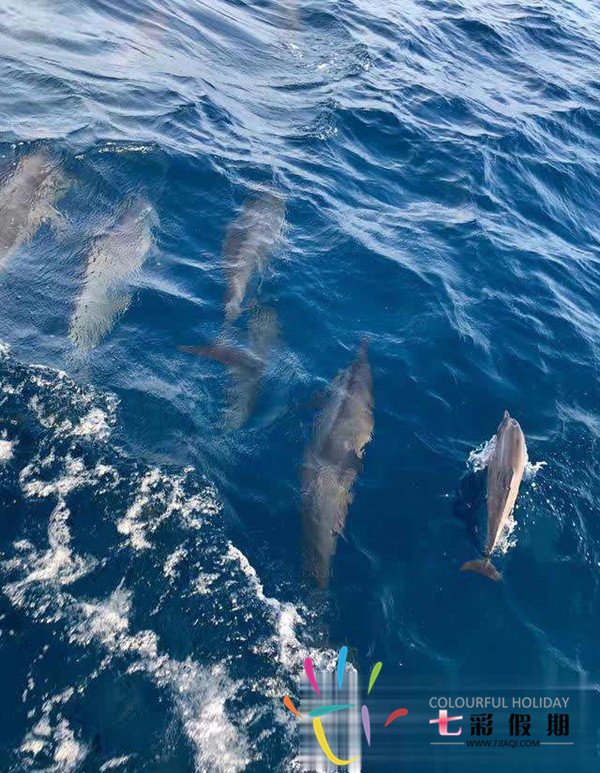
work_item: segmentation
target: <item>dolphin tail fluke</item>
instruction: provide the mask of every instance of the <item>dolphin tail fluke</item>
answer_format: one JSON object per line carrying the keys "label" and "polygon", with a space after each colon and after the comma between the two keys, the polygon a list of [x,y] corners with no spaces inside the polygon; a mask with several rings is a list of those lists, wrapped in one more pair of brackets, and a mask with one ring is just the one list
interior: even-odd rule
{"label": "dolphin tail fluke", "polygon": [[483,559],[466,562],[461,568],[461,572],[472,571],[481,574],[496,582],[502,580],[502,575],[494,566],[489,559]]}

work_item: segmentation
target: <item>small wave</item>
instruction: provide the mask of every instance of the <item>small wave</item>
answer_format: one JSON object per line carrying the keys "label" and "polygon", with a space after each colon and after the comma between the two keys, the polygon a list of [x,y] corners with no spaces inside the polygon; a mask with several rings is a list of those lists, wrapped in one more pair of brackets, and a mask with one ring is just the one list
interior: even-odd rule
{"label": "small wave", "polygon": [[496,443],[496,434],[494,436],[470,452],[467,461],[467,466],[470,471],[477,472],[484,470],[488,465],[494,451]]}

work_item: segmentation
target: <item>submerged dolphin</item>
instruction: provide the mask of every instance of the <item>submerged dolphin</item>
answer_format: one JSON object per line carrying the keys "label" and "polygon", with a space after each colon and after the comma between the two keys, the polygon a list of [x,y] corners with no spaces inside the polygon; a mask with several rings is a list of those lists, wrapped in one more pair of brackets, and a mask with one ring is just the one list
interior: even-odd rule
{"label": "submerged dolphin", "polygon": [[350,367],[339,372],[330,387],[328,399],[315,425],[312,443],[307,452],[302,470],[303,496],[303,538],[306,569],[321,587],[326,587],[329,579],[331,558],[335,552],[338,536],[343,533],[349,505],[352,500],[352,486],[362,466],[361,461],[365,447],[370,440],[374,426],[372,376],[367,354],[367,344],[363,343]]}
{"label": "submerged dolphin", "polygon": [[505,411],[502,421],[497,430],[494,449],[488,465],[487,492],[487,508],[488,512],[487,539],[483,559],[467,562],[461,567],[461,571],[472,571],[477,572],[497,581],[502,579],[502,575],[493,565],[490,558],[504,533],[515,505],[524,471],[528,458],[525,437],[518,422]]}
{"label": "submerged dolphin", "polygon": [[32,238],[43,223],[49,221],[59,221],[60,217],[54,206],[67,190],[68,184],[62,169],[53,161],[45,150],[38,150],[20,159],[12,174],[6,179],[0,188],[0,269],[16,249],[22,244]]}
{"label": "submerged dolphin", "polygon": [[178,346],[180,351],[205,357],[222,363],[229,369],[232,379],[233,385],[230,391],[230,422],[234,428],[239,428],[245,423],[251,414],[258,396],[260,382],[268,366],[269,356],[279,337],[279,325],[276,313],[271,309],[257,307],[254,311],[249,324],[249,348],[241,348],[225,341],[217,342],[211,346]]}
{"label": "submerged dolphin", "polygon": [[127,290],[127,285],[143,265],[152,244],[152,225],[154,221],[154,211],[149,205],[138,203],[127,210],[114,228],[96,239],[89,254],[83,286],[71,318],[69,338],[82,353],[90,352],[112,328],[118,316],[127,310],[131,301],[131,295]]}
{"label": "submerged dolphin", "polygon": [[229,229],[224,246],[224,260],[228,281],[228,287],[225,300],[225,316],[228,323],[234,322],[240,315],[248,286],[255,271],[261,273],[265,270],[267,261],[280,238],[285,218],[285,205],[282,198],[270,192],[263,192],[257,197],[249,200],[245,203],[242,213]]}

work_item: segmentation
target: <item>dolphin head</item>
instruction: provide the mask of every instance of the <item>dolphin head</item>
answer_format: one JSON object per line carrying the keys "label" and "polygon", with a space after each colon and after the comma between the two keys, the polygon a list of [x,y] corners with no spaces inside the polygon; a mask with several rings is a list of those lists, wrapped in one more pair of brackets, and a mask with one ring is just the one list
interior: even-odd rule
{"label": "dolphin head", "polygon": [[503,415],[503,419],[498,427],[498,433],[507,429],[511,427],[516,427],[520,429],[520,426],[517,420],[510,416],[509,412],[505,410]]}
{"label": "dolphin head", "polygon": [[502,440],[506,447],[510,449],[511,458],[516,459],[521,458],[524,454],[526,457],[526,444],[523,432],[518,421],[512,417],[505,410],[502,421],[498,428],[497,434],[497,438]]}
{"label": "dolphin head", "polygon": [[19,161],[18,168],[20,176],[24,179],[33,182],[39,183],[50,171],[52,167],[52,162],[47,152],[43,149],[25,156]]}

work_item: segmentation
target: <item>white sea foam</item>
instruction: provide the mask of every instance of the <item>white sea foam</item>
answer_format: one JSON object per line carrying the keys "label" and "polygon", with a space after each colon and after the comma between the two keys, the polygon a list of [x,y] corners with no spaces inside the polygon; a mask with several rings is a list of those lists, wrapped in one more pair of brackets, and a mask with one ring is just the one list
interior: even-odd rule
{"label": "white sea foam", "polygon": [[[486,469],[491,459],[495,449],[496,441],[496,434],[494,436],[470,452],[467,461],[467,467],[473,472],[478,472]],[[543,461],[532,463],[528,458],[524,468],[523,477],[524,480],[532,480],[543,467],[547,466],[547,462]]]}
{"label": "white sea foam", "polygon": [[[284,708],[280,697],[293,689],[306,655],[312,656],[316,668],[334,668],[337,653],[305,646],[300,639],[314,613],[289,601],[283,602],[266,593],[261,580],[246,556],[226,539],[217,516],[221,509],[215,489],[207,483],[198,486],[198,476],[191,467],[176,472],[143,466],[110,451],[104,444],[115,423],[116,401],[46,368],[17,366],[3,385],[3,394],[36,421],[43,432],[39,447],[20,472],[19,482],[24,498],[37,508],[36,500],[51,504],[36,511],[48,518],[46,536],[40,536],[38,520],[34,529],[24,531],[0,566],[5,577],[3,589],[11,603],[38,623],[61,624],[71,645],[99,651],[101,657],[82,685],[116,661],[123,674],[142,673],[161,691],[180,720],[198,773],[236,773],[264,756],[263,747],[279,728],[291,742],[297,729],[292,717]],[[133,562],[141,551],[156,551],[158,577],[140,577],[140,587],[156,581],[163,600],[183,577],[195,577],[181,598],[199,594],[199,619],[190,624],[207,624],[225,632],[228,645],[220,662],[200,662],[192,656],[173,658],[149,623],[130,622],[139,620],[144,606],[133,612],[137,589],[116,588],[107,598],[78,598],[75,582],[123,551],[130,549]],[[35,706],[37,689],[31,673],[23,697],[32,726],[21,743],[22,754],[38,763],[39,755],[52,762],[50,769],[70,770],[90,763],[90,739],[83,736],[60,704]],[[79,519],[74,518],[75,492],[82,491],[102,508],[102,494],[111,491],[109,503],[120,502],[113,516],[115,543],[101,556],[76,552]],[[255,675],[239,672],[240,665],[250,651]],[[128,755],[104,762],[107,770],[127,765]],[[168,553],[156,531],[163,525],[170,540]],[[86,441],[85,455],[81,456],[81,438]],[[190,614],[186,603],[181,614]],[[96,444],[100,454],[93,460]]]}
{"label": "white sea foam", "polygon": [[43,593],[38,603],[29,608],[36,618],[41,619],[47,622],[61,618],[64,595],[62,588],[69,585],[89,573],[96,565],[96,559],[92,557],[82,557],[74,553],[71,547],[71,537],[68,521],[70,512],[61,499],[50,515],[48,530],[49,549],[40,552],[28,541],[20,541],[14,545],[16,553],[14,557],[4,562],[3,567],[5,571],[18,571],[21,575],[20,579],[7,583],[4,587],[4,592],[15,606],[28,607],[29,590],[42,584],[54,588],[54,598],[49,590]]}
{"label": "white sea foam", "polygon": [[54,761],[57,767],[57,770],[66,773],[77,769],[87,756],[87,748],[75,738],[75,734],[65,719],[61,719],[55,732],[56,747],[54,753]]}
{"label": "white sea foam", "polygon": [[[65,440],[83,438],[103,441],[108,438],[116,422],[117,399],[112,395],[101,394],[92,387],[84,387],[75,383],[63,372],[39,365],[11,367],[8,347],[0,344],[0,358],[8,363],[8,371],[0,386],[0,402],[12,401],[19,405],[19,411],[27,410],[38,425],[58,440]],[[11,458],[17,441],[9,439],[6,430],[0,434],[0,463]],[[28,396],[32,390],[35,394]]]}
{"label": "white sea foam", "polygon": [[0,435],[0,464],[7,463],[13,458],[14,454],[14,448],[16,441],[9,440],[6,431]]}
{"label": "white sea foam", "polygon": [[[107,653],[109,660],[119,656],[128,662],[128,673],[143,672],[170,695],[193,751],[196,770],[200,773],[236,773],[245,769],[251,758],[246,734],[228,716],[227,703],[236,693],[236,683],[229,678],[225,663],[205,667],[190,658],[178,661],[161,652],[159,638],[152,630],[131,631],[129,619],[134,596],[121,587],[105,600],[80,601],[63,589],[95,566],[95,558],[77,556],[72,549],[69,522],[70,513],[65,499],[70,492],[93,477],[95,471],[86,469],[81,461],[67,458],[63,475],[50,482],[38,480],[31,465],[22,472],[22,485],[26,496],[44,498],[54,496],[58,499],[48,523],[48,550],[40,550],[24,539],[15,545],[15,557],[3,563],[3,570],[21,575],[4,586],[5,592],[14,605],[27,610],[35,619],[55,622],[61,619],[69,620],[69,642],[88,648],[93,645],[101,646]],[[35,756],[43,751],[53,754],[55,763],[66,771],[74,770],[85,757],[87,747],[78,740],[66,721],[61,718],[54,729],[50,730],[49,706],[22,743],[22,753]],[[171,490],[165,502],[165,512],[186,511],[180,480]],[[200,501],[191,496],[187,506],[194,511]],[[161,475],[149,474],[145,482],[158,480]],[[186,551],[176,551],[177,561],[183,560]]]}
{"label": "white sea foam", "polygon": [[[241,640],[245,652],[247,646],[267,664],[269,675],[258,682],[239,683],[229,675],[230,654],[220,663],[202,665],[190,657],[180,661],[163,652],[159,637],[152,629],[132,631],[133,592],[121,587],[104,599],[78,599],[66,588],[79,570],[89,570],[94,564],[72,552],[68,522],[69,514],[62,499],[51,515],[48,530],[49,551],[38,550],[25,539],[14,545],[16,557],[4,563],[4,570],[19,574],[20,578],[3,587],[10,600],[40,621],[65,620],[68,630],[68,641],[87,650],[95,646],[106,652],[100,667],[105,668],[117,658],[122,661],[127,673],[143,673],[170,698],[190,744],[197,773],[237,773],[262,754],[255,746],[274,732],[271,725],[250,742],[246,729],[261,716],[274,712],[277,725],[292,737],[297,727],[279,699],[290,689],[290,680],[299,674],[304,657],[311,655],[317,669],[334,667],[336,654],[331,651],[305,649],[298,638],[298,628],[304,624],[302,613],[291,603],[283,603],[266,596],[260,579],[244,554],[229,542],[212,573],[216,592],[226,592],[228,600],[227,614],[238,611],[245,620],[256,602],[272,623],[271,634],[254,642]],[[47,741],[43,731],[49,720],[41,717],[23,743],[23,753],[36,754],[42,750],[66,761],[82,759],[88,747],[65,725],[58,724]],[[254,692],[259,686],[264,701],[247,712],[241,711],[238,721],[233,721],[227,706],[240,690]],[[181,546],[170,554],[167,565],[170,573],[190,557]],[[44,715],[50,715],[49,707],[44,707]],[[65,491],[64,481],[57,489]]]}
{"label": "white sea foam", "polygon": [[236,686],[229,678],[223,665],[204,667],[190,658],[183,661],[177,661],[160,652],[158,635],[150,629],[131,634],[129,619],[132,606],[132,593],[119,588],[107,600],[82,603],[78,608],[78,620],[70,629],[70,640],[84,646],[99,642],[113,655],[121,655],[133,660],[128,673],[141,671],[149,675],[158,686],[168,690],[176,706],[188,739],[194,750],[196,769],[200,773],[236,773],[244,770],[250,759],[247,740],[242,730],[232,723],[226,709],[226,703],[235,694]]}
{"label": "white sea foam", "polygon": [[[30,399],[29,406],[42,427],[52,430],[56,435],[95,438],[99,440],[106,440],[111,433],[117,401],[113,398],[107,401],[110,414],[96,406],[92,408],[75,425],[69,417],[62,417],[52,411],[53,406],[50,406],[37,395]],[[82,393],[81,398],[82,407],[91,402],[91,398]],[[40,381],[39,376],[36,381]]]}
{"label": "white sea foam", "polygon": [[64,467],[64,475],[52,481],[47,481],[36,477],[41,468],[49,466],[54,460],[54,454],[51,455],[40,461],[38,466],[35,462],[26,466],[20,473],[20,483],[25,496],[44,498],[55,496],[61,501],[72,491],[90,480],[91,474],[82,461],[69,455],[65,458]]}
{"label": "white sea foam", "polygon": [[123,755],[123,756],[111,758],[101,765],[99,770],[102,773],[106,772],[105,771],[118,769],[133,759],[133,755]]}
{"label": "white sea foam", "polygon": [[494,554],[505,554],[517,544],[517,538],[515,532],[517,523],[513,512],[509,516],[494,548]]}
{"label": "white sea foam", "polygon": [[192,468],[187,468],[181,475],[170,475],[163,472],[158,468],[152,468],[139,477],[139,493],[124,515],[117,522],[117,528],[120,533],[128,537],[131,547],[140,551],[153,547],[149,537],[163,522],[176,514],[187,528],[197,530],[201,528],[204,517],[216,515],[220,510],[215,489],[209,485],[200,493],[190,496],[186,493],[184,483]]}
{"label": "white sea foam", "polygon": [[528,460],[525,466],[524,470],[523,479],[527,481],[535,478],[538,472],[542,469],[547,466],[547,461],[541,461],[533,463]]}
{"label": "white sea foam", "polygon": [[493,437],[470,452],[467,462],[467,467],[473,472],[477,472],[485,469],[487,466],[494,452],[496,441],[496,434]]}
{"label": "white sea foam", "polygon": [[[87,648],[98,645],[108,653],[102,665],[106,666],[115,658],[121,658],[128,664],[126,673],[145,673],[159,689],[167,691],[176,709],[193,752],[196,770],[200,773],[237,773],[243,771],[251,759],[248,742],[243,730],[231,721],[226,704],[236,693],[237,685],[228,676],[225,665],[202,666],[191,658],[179,662],[161,651],[159,638],[153,630],[130,631],[130,618],[134,594],[120,587],[104,600],[80,601],[67,592],[53,592],[54,572],[40,572],[38,567],[45,559],[30,545],[21,545],[21,551],[27,551],[19,566],[25,575],[21,581],[4,585],[4,590],[15,605],[27,610],[38,620],[43,615],[45,621],[69,620],[68,642]],[[52,752],[59,771],[73,771],[87,755],[87,746],[78,740],[66,721],[59,714],[56,726],[51,728],[50,716],[57,702],[68,700],[73,692],[66,691],[60,697],[44,703],[41,716],[22,743],[21,750],[23,754],[35,756],[42,752]],[[6,562],[4,569],[16,569],[16,562]],[[37,590],[34,602],[30,591]]]}
{"label": "white sea foam", "polygon": [[307,648],[306,644],[300,642],[298,638],[298,629],[306,624],[305,616],[309,614],[308,609],[299,608],[290,602],[283,602],[265,595],[264,588],[255,569],[251,565],[246,556],[237,548],[230,541],[222,561],[237,564],[246,578],[249,587],[261,603],[267,607],[274,625],[274,632],[267,646],[276,648],[276,659],[281,665],[287,674],[298,675],[306,657],[310,656],[316,669],[328,670],[336,662],[337,654],[331,649],[321,649]]}
{"label": "white sea foam", "polygon": [[163,567],[163,574],[171,581],[176,577],[178,565],[186,558],[187,552],[185,548],[179,546],[165,561]]}
{"label": "white sea foam", "polygon": [[48,770],[58,773],[68,773],[77,770],[88,754],[88,747],[79,739],[67,720],[62,715],[59,706],[69,700],[74,691],[70,690],[45,701],[42,707],[41,716],[26,735],[20,746],[20,755],[26,759],[36,758],[42,753],[47,757],[52,758],[54,763]]}
{"label": "white sea foam", "polygon": [[74,435],[86,437],[95,437],[101,440],[105,440],[110,435],[111,429],[108,422],[108,418],[104,411],[98,408],[93,408],[79,423],[73,430]]}

